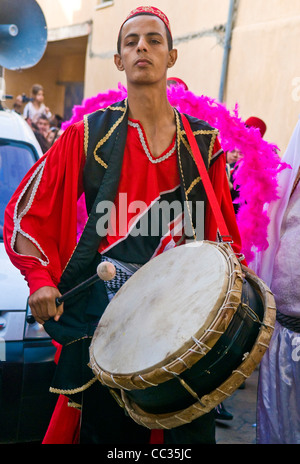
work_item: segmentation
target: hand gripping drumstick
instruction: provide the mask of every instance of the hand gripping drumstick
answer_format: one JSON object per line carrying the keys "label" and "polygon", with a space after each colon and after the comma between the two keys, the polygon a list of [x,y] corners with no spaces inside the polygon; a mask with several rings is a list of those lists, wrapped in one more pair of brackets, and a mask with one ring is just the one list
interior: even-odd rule
{"label": "hand gripping drumstick", "polygon": [[116,271],[115,266],[111,263],[107,261],[104,261],[97,266],[97,273],[93,276],[88,279],[67,292],[63,295],[57,298],[56,299],[56,306],[60,306],[64,301],[78,293],[80,291],[87,288],[95,283],[100,279],[104,281],[108,281],[113,279],[116,275]]}

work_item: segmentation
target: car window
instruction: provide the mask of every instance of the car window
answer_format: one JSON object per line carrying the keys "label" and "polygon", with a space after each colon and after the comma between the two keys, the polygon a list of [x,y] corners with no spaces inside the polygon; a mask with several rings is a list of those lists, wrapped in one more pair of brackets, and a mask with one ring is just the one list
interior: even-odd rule
{"label": "car window", "polygon": [[32,167],[36,160],[36,156],[33,150],[25,144],[19,143],[18,142],[4,141],[0,139],[0,239],[3,239],[4,212],[7,204],[16,189],[26,173]]}

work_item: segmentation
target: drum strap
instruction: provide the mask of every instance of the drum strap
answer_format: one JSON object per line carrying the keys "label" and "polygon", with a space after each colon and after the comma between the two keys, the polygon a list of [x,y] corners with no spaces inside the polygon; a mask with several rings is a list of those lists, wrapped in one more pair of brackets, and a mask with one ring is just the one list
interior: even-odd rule
{"label": "drum strap", "polygon": [[297,333],[300,333],[300,319],[299,317],[295,317],[284,315],[286,314],[281,313],[277,310],[276,314],[276,318],[277,320],[281,325],[289,330],[293,331]]}
{"label": "drum strap", "polygon": [[229,234],[221,209],[214,191],[207,171],[202,157],[198,146],[189,123],[186,117],[182,113],[181,116],[183,124],[190,146],[192,150],[197,167],[199,171],[208,200],[212,209],[217,226],[219,234],[221,241],[226,242],[232,242],[232,238]]}

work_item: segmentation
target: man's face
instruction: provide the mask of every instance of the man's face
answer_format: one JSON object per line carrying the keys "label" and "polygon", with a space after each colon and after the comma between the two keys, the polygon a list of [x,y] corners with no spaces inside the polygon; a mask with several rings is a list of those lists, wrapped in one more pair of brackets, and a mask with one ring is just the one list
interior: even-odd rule
{"label": "man's face", "polygon": [[238,150],[232,150],[234,151],[227,152],[227,163],[231,164],[236,162],[243,157],[242,153]]}
{"label": "man's face", "polygon": [[46,137],[50,128],[50,126],[49,122],[43,119],[39,119],[37,122],[38,131],[43,135]]}
{"label": "man's face", "polygon": [[175,64],[177,56],[176,50],[169,51],[168,46],[166,29],[164,24],[158,17],[146,15],[141,15],[129,19],[124,25],[121,32],[121,47],[120,54],[115,55],[115,63],[118,69],[126,73],[128,83],[145,84],[149,84],[157,82],[166,76],[167,69]]}

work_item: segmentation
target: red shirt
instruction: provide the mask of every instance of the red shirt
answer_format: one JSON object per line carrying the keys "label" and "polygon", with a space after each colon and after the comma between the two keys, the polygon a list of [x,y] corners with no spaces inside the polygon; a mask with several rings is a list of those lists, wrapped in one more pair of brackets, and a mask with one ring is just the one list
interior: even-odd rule
{"label": "red shirt", "polygon": [[[109,256],[128,262],[136,262],[142,264],[166,249],[175,246],[178,241],[182,239],[183,231],[183,220],[180,181],[177,163],[176,134],[173,139],[170,146],[159,156],[154,158],[151,153],[144,130],[139,121],[129,119],[127,138],[119,185],[114,205],[110,231],[102,241],[99,251]],[[164,212],[164,205],[177,201],[181,211],[177,211],[168,218],[167,215],[159,220],[159,209]],[[165,219],[164,230],[161,221]],[[165,212],[168,213],[168,206]]]}

